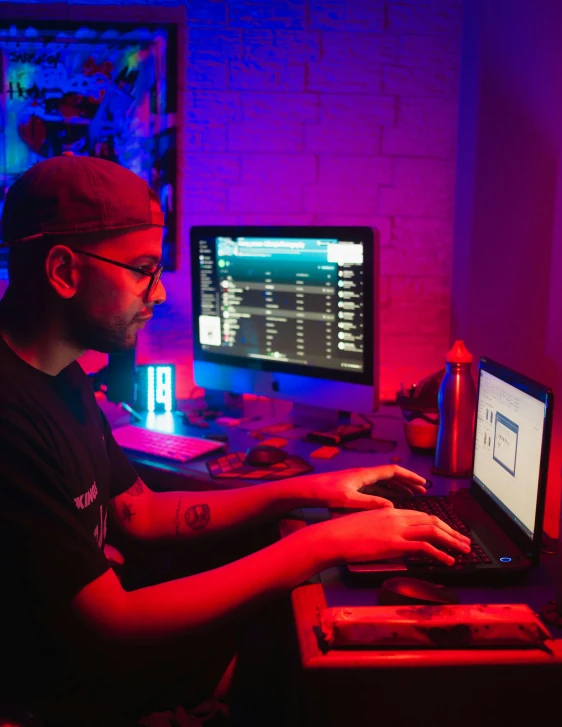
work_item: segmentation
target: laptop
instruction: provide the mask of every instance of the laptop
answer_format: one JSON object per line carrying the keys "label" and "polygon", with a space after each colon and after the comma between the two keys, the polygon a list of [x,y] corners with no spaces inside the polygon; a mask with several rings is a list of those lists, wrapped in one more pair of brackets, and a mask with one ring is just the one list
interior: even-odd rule
{"label": "laptop", "polygon": [[540,556],[552,422],[553,393],[550,389],[487,358],[482,358],[479,363],[476,420],[473,448],[473,474],[470,486],[445,497],[415,496],[395,502],[395,507],[425,511],[437,515],[456,529],[471,537],[473,551],[468,555],[454,554],[457,563],[450,568],[424,557],[410,557],[373,563],[357,564],[346,566],[350,576],[383,580],[393,575],[408,575],[441,582],[465,584],[478,583],[503,583],[518,579],[538,563]]}

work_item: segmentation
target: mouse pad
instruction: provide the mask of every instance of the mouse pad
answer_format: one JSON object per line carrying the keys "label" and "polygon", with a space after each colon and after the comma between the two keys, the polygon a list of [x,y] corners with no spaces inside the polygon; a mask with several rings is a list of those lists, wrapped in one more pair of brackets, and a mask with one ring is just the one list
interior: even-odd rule
{"label": "mouse pad", "polygon": [[314,468],[302,458],[296,455],[288,455],[284,461],[267,467],[254,467],[245,463],[245,452],[234,452],[207,461],[206,465],[212,477],[217,478],[243,479],[254,480],[260,479],[271,480],[276,480],[295,476],[311,472]]}

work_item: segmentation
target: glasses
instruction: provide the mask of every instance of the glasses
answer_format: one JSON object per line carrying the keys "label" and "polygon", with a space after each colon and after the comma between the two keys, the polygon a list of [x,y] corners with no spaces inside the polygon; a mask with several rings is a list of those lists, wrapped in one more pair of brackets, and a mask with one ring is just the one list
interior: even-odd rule
{"label": "glasses", "polygon": [[149,272],[141,268],[129,265],[88,252],[81,250],[73,250],[74,252],[94,258],[126,269],[144,276],[150,277],[150,281],[145,293],[146,302],[150,301],[151,294],[156,288],[161,278],[164,267],[161,263],[153,272]]}

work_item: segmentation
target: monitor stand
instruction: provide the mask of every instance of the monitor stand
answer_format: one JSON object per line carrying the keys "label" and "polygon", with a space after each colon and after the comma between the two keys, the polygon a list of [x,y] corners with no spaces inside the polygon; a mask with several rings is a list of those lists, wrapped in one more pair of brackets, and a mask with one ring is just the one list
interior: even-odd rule
{"label": "monitor stand", "polygon": [[290,414],[291,420],[295,426],[316,429],[334,427],[345,423],[349,423],[351,416],[349,412],[338,411],[316,406],[299,404],[293,404]]}
{"label": "monitor stand", "polygon": [[286,400],[261,398],[254,401],[245,401],[243,417],[250,419],[255,419],[255,429],[272,425],[290,423],[294,427],[312,430],[324,430],[350,421],[351,415],[347,412],[343,412],[310,405],[298,404]]}
{"label": "monitor stand", "polygon": [[351,413],[315,406],[297,403],[281,399],[268,399],[264,397],[249,397],[245,398],[241,395],[222,391],[206,389],[205,400],[207,411],[215,411],[223,416],[248,420],[254,420],[256,429],[282,423],[290,423],[294,426],[314,430],[321,430],[351,422]]}

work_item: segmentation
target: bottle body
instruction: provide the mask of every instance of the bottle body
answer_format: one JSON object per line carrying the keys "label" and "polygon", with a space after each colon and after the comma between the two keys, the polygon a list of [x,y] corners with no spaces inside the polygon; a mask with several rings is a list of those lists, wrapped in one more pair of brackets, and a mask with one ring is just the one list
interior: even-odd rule
{"label": "bottle body", "polygon": [[440,419],[435,458],[435,471],[443,475],[460,477],[470,475],[472,467],[473,443],[476,408],[476,391],[470,368],[470,363],[448,363],[446,365],[446,372],[439,391],[438,400]]}

